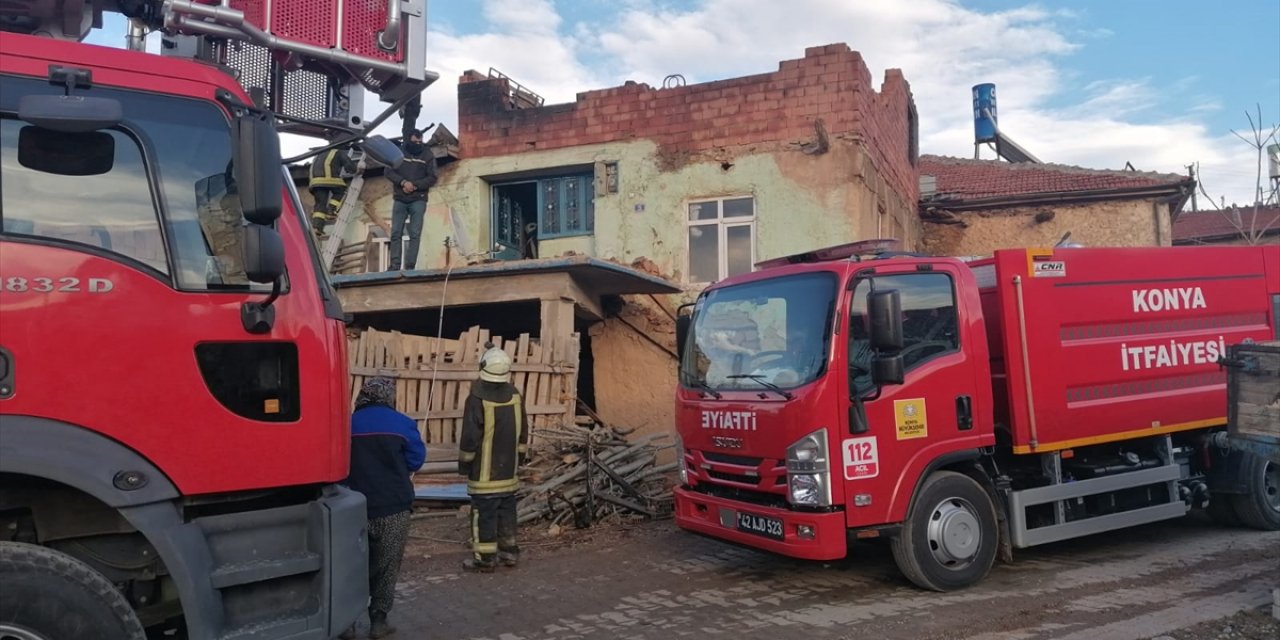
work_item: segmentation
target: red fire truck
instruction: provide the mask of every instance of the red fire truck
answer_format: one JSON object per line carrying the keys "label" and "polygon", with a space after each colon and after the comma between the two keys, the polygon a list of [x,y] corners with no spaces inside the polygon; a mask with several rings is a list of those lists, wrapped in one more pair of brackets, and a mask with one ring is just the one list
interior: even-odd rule
{"label": "red fire truck", "polygon": [[1217,362],[1229,344],[1275,339],[1280,333],[1280,247],[1164,248],[1071,248],[997,251],[992,258],[971,261],[890,253],[870,242],[782,258],[708,288],[680,321],[681,364],[677,403],[682,485],[676,489],[676,521],[684,529],[793,557],[825,560],[843,558],[853,540],[887,537],[903,575],[920,587],[944,592],[981,581],[998,555],[1011,560],[1012,550],[1182,516],[1195,507],[1260,529],[1280,530],[1280,465],[1214,443],[1225,422],[1225,374]]}
{"label": "red fire truck", "polygon": [[[312,3],[286,0],[233,2],[20,0],[0,7],[0,583],[0,637],[26,640],[139,639],[175,631],[188,638],[328,639],[348,626],[368,602],[364,497],[336,484],[347,476],[350,435],[344,316],[311,239],[307,217],[282,163],[277,129],[329,137],[333,145],[363,142],[367,158],[394,166],[401,158],[392,143],[366,133],[396,110],[411,106],[434,76],[425,69],[422,1]],[[80,43],[106,9],[128,15],[131,52]],[[366,88],[391,104],[381,119],[364,124],[358,98]],[[146,32],[163,32],[162,56],[143,52]]]}

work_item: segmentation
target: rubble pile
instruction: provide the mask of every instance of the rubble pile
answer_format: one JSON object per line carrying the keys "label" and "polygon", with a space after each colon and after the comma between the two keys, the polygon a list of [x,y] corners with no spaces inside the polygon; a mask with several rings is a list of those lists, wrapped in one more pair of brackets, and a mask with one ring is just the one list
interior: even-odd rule
{"label": "rubble pile", "polygon": [[669,514],[672,506],[671,472],[677,468],[676,463],[658,464],[659,451],[673,448],[669,434],[653,434],[629,441],[625,432],[593,420],[588,423],[545,427],[534,430],[528,463],[523,466],[518,518],[520,524],[549,519],[553,527],[572,525],[581,528],[601,521],[640,516],[655,518]]}

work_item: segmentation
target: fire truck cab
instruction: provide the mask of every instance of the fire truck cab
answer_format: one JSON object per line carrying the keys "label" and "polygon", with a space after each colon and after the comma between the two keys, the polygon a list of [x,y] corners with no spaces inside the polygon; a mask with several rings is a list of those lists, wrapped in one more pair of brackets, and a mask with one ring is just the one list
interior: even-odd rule
{"label": "fire truck cab", "polygon": [[[0,8],[0,638],[140,640],[145,637],[324,639],[344,631],[368,605],[365,498],[341,485],[348,473],[350,400],[344,317],[281,156],[278,130],[327,135],[336,144],[362,143],[369,160],[395,167],[400,151],[364,124],[351,101],[361,85],[391,102],[390,113],[411,103],[434,75],[422,66],[425,8],[421,1],[332,3],[335,13],[317,12],[312,2],[234,2],[20,0]],[[106,9],[130,17],[130,51],[78,43]],[[142,36],[151,29],[164,32],[166,56],[142,52]],[[311,103],[291,92],[311,87]]]}

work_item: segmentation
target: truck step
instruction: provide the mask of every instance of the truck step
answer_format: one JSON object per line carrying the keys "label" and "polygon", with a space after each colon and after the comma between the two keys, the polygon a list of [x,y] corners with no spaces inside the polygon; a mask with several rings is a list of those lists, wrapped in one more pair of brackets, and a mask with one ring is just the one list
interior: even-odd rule
{"label": "truck step", "polygon": [[1179,517],[1187,513],[1188,507],[1178,496],[1178,491],[1170,489],[1170,502],[1131,510],[1029,529],[1027,527],[1026,509],[1033,506],[1106,493],[1134,487],[1176,482],[1181,476],[1180,465],[1172,464],[1138,471],[1073,482],[1010,492],[1008,502],[1011,534],[1014,547],[1022,548]]}
{"label": "truck step", "polygon": [[322,559],[318,554],[306,553],[289,557],[245,562],[221,566],[210,573],[211,584],[218,589],[259,582],[317,571],[322,567]]}

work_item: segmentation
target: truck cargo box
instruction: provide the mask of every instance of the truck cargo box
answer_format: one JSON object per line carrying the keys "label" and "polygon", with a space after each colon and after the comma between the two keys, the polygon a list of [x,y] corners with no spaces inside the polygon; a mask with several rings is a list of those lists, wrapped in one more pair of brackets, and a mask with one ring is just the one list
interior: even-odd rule
{"label": "truck cargo box", "polygon": [[1229,344],[1280,339],[1276,329],[1280,306],[1280,247],[1081,248],[997,251],[993,258],[971,263],[981,289],[993,367],[993,387],[998,423],[1007,427],[1009,442],[1017,453],[1051,451],[1223,424],[1226,420],[1226,374],[1217,363]]}

